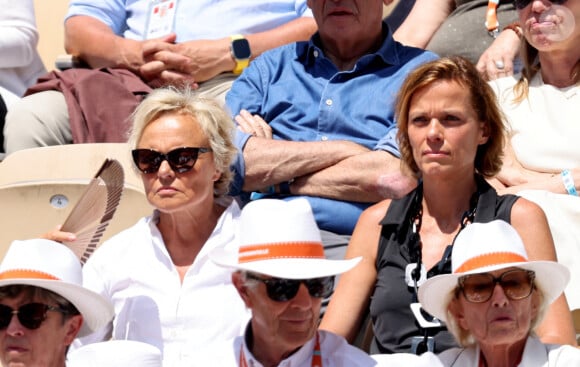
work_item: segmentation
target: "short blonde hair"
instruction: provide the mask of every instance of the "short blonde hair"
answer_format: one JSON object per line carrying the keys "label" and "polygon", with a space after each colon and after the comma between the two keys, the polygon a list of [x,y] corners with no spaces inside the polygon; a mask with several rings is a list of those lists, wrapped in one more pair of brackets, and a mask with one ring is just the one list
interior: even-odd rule
{"label": "short blonde hair", "polygon": [[219,197],[224,196],[228,193],[233,174],[230,167],[235,157],[237,150],[232,140],[235,127],[230,116],[216,100],[199,97],[196,92],[189,88],[181,89],[173,87],[166,87],[154,90],[141,102],[132,115],[132,126],[128,140],[130,149],[135,149],[141,138],[144,130],[151,122],[166,114],[178,113],[191,116],[199,125],[208,139],[213,154],[215,167],[221,172],[221,176],[214,184],[214,196]]}
{"label": "short blonde hair", "polygon": [[467,89],[470,95],[471,106],[477,114],[477,118],[485,124],[490,136],[486,143],[478,147],[475,159],[475,168],[477,172],[486,177],[492,177],[498,173],[502,165],[505,128],[505,118],[498,104],[494,91],[482,77],[471,62],[461,57],[446,57],[421,65],[408,75],[399,92],[395,112],[398,130],[397,138],[401,155],[401,162],[402,170],[416,177],[420,176],[419,169],[414,159],[408,136],[409,112],[412,98],[418,91],[440,81],[456,82]]}

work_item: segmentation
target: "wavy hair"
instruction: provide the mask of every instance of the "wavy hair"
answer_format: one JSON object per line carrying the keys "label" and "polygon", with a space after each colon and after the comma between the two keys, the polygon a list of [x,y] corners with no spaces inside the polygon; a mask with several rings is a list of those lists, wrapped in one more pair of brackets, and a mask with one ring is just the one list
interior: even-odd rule
{"label": "wavy hair", "polygon": [[502,164],[505,128],[505,117],[500,108],[494,91],[482,77],[471,62],[461,57],[445,57],[424,64],[412,71],[407,77],[402,86],[397,99],[395,114],[398,130],[397,136],[401,157],[401,164],[402,170],[418,178],[421,174],[414,158],[408,135],[409,113],[413,96],[420,90],[441,81],[455,82],[464,87],[470,96],[471,106],[476,113],[478,120],[484,123],[489,133],[488,141],[478,147],[474,163],[476,172],[486,177],[491,177],[497,174],[501,168]]}
{"label": "wavy hair", "polygon": [[228,193],[230,184],[233,178],[233,174],[230,168],[236,154],[237,150],[232,140],[235,126],[230,116],[220,105],[216,100],[201,97],[190,88],[180,89],[173,87],[166,87],[154,90],[138,106],[131,117],[133,125],[129,135],[128,143],[131,149],[135,149],[142,136],[144,130],[149,124],[163,115],[176,113],[190,116],[197,122],[208,139],[213,154],[215,167],[221,172],[221,176],[214,184],[214,197],[223,197]]}

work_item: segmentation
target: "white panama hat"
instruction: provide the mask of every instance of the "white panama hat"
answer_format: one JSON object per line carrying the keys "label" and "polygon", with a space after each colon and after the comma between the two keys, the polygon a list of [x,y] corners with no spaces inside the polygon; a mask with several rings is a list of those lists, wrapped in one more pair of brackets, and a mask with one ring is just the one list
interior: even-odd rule
{"label": "white panama hat", "polygon": [[211,260],[220,266],[262,274],[277,278],[290,279],[309,279],[341,274],[353,268],[361,259],[360,257],[346,260],[329,260],[325,257],[319,229],[316,224],[310,205],[305,198],[287,201],[275,199],[261,199],[250,202],[242,209],[240,224],[240,246],[236,249],[217,248],[209,254]]}
{"label": "white panama hat", "polygon": [[73,350],[67,355],[67,367],[125,367],[129,366],[142,367],[162,367],[162,356],[160,351],[157,347],[143,342],[128,340],[111,340],[107,341],[88,344]]}
{"label": "white panama hat", "polygon": [[522,239],[511,225],[501,220],[495,220],[487,223],[475,223],[468,225],[460,232],[455,241],[452,253],[452,273],[437,276],[427,279],[419,288],[419,301],[425,310],[442,321],[446,321],[449,294],[457,287],[459,278],[469,274],[485,273],[507,268],[514,267],[535,271],[535,284],[544,294],[544,305],[549,305],[563,292],[570,278],[570,272],[565,266],[553,261],[529,261]]}
{"label": "white panama hat", "polygon": [[21,241],[13,241],[0,265],[0,287],[12,285],[29,285],[49,290],[65,298],[75,306],[83,317],[83,323],[77,337],[85,336],[99,329],[105,325],[112,319],[114,312],[110,303],[98,294],[82,286],[82,270],[80,261],[68,247],[60,243],[44,239],[33,239]]}

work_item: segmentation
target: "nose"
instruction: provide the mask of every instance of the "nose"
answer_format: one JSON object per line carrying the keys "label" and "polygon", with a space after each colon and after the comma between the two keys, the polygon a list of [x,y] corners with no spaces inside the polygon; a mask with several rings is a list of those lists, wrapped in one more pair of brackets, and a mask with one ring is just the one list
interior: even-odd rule
{"label": "nose", "polygon": [[21,325],[16,314],[13,314],[9,324],[8,325],[6,329],[6,333],[11,336],[20,336],[24,334],[24,326]]}
{"label": "nose", "polygon": [[313,302],[312,300],[312,296],[310,295],[308,290],[305,284],[301,283],[299,287],[298,293],[296,295],[292,300],[292,304],[294,307],[298,307],[304,309],[306,309],[312,307]]}
{"label": "nose", "polygon": [[494,287],[491,300],[492,300],[492,305],[496,307],[502,307],[506,305],[509,301],[506,295],[505,294],[503,287],[498,283],[496,283]]}
{"label": "nose", "polygon": [[431,140],[441,140],[442,138],[442,126],[439,120],[435,118],[433,118],[432,120],[431,118],[428,128],[428,139]]}
{"label": "nose", "polygon": [[171,167],[166,159],[164,159],[160,164],[158,172],[158,176],[162,177],[174,174],[174,173]]}
{"label": "nose", "polygon": [[544,11],[552,5],[551,1],[547,0],[532,0],[532,4],[531,8],[533,12],[539,13]]}

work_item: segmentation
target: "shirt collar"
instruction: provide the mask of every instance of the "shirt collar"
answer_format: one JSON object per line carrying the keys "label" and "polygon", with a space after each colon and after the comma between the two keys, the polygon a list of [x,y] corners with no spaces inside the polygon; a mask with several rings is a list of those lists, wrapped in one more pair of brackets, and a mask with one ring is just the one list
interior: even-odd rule
{"label": "shirt collar", "polygon": [[[280,367],[296,367],[310,365],[315,343],[315,337],[313,337],[294,353],[287,358],[281,361],[278,365]],[[249,367],[263,367],[263,365],[256,359],[248,348],[248,340],[252,338],[253,332],[251,326],[251,322],[249,322],[244,334],[242,346],[245,354],[245,357]]]}
{"label": "shirt collar", "polygon": [[[383,21],[382,26],[382,46],[375,52],[367,54],[370,55],[374,55],[380,58],[385,65],[400,65],[400,60],[395,49],[400,44],[393,39],[391,30],[389,28],[386,22]],[[297,43],[297,54],[299,59],[303,60],[306,64],[311,65],[317,59],[318,55],[324,55],[322,47],[322,42],[320,38],[319,32],[316,32],[308,42],[301,42]]]}

